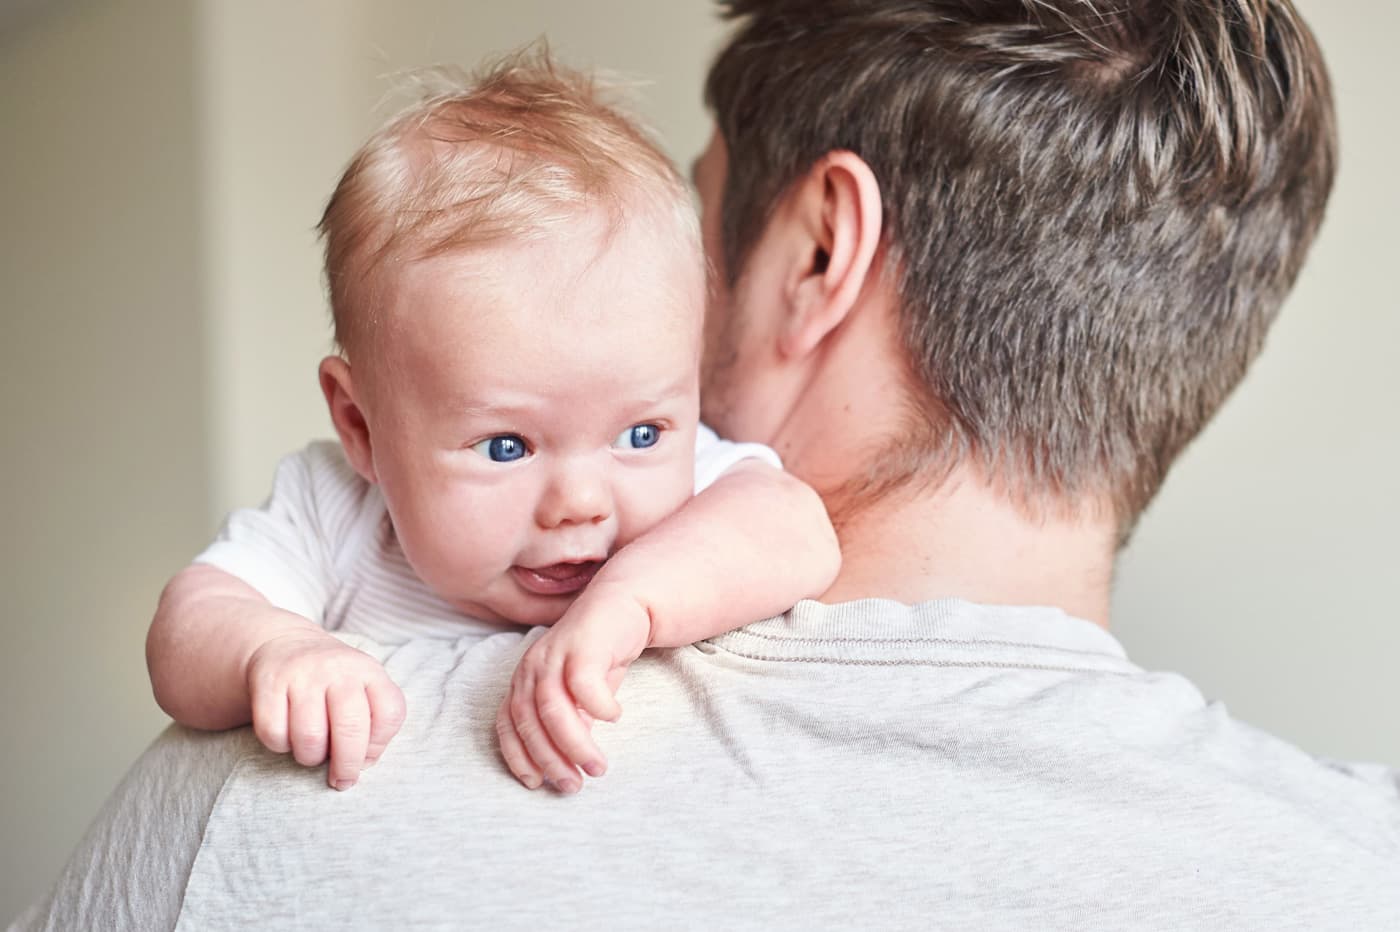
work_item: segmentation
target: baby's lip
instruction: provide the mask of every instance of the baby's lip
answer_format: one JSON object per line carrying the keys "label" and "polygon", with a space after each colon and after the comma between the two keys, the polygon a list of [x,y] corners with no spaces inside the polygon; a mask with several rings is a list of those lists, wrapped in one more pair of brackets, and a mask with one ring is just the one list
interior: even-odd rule
{"label": "baby's lip", "polygon": [[602,564],[603,560],[585,560],[560,562],[537,567],[513,566],[510,571],[519,584],[528,591],[540,595],[553,596],[574,594],[586,587]]}

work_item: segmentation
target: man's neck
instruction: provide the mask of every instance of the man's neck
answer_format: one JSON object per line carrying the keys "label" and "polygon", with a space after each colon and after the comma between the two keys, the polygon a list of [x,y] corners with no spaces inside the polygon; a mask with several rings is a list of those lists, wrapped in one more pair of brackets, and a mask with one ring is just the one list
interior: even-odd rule
{"label": "man's neck", "polygon": [[830,603],[870,597],[888,598],[910,603],[953,597],[986,604],[1052,606],[1107,628],[1113,559],[1113,534],[1108,524],[1055,518],[1031,519],[998,491],[974,480],[961,468],[937,489],[910,497],[898,493],[859,507],[839,508],[847,516],[838,529],[843,553],[842,573],[821,599]]}
{"label": "man's neck", "polygon": [[789,470],[823,493],[829,510],[837,517],[844,562],[841,574],[822,600],[829,602],[868,597],[891,598],[910,603],[952,596],[986,604],[1052,606],[1107,627],[1116,537],[1111,518],[1087,505],[1076,518],[1059,515],[1050,507],[1038,518],[1017,505],[1011,494],[966,462],[935,487],[911,485],[874,500],[848,499],[842,492],[875,450],[890,450],[890,438],[911,437],[907,409],[896,402],[905,395],[903,351],[892,336],[895,328],[878,314],[867,313],[852,319],[826,351],[827,355],[790,386],[782,407],[786,414],[770,440]]}

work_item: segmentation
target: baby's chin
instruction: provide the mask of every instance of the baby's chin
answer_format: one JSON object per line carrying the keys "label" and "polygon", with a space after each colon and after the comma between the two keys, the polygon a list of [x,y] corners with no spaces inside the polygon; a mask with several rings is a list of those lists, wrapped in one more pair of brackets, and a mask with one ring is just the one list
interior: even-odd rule
{"label": "baby's chin", "polygon": [[498,624],[526,627],[550,626],[559,621],[580,593],[575,592],[565,595],[524,597],[507,603],[488,603],[460,600],[448,600],[458,612],[470,618]]}
{"label": "baby's chin", "polygon": [[559,604],[555,606],[549,606],[547,610],[543,611],[520,612],[514,617],[509,617],[502,619],[508,623],[526,627],[541,626],[551,626],[560,620],[578,595],[576,594],[565,597],[557,597]]}

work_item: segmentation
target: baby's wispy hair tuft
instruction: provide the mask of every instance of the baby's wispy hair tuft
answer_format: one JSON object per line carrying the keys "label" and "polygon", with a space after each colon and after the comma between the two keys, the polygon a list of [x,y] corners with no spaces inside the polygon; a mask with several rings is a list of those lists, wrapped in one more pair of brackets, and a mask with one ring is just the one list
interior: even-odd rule
{"label": "baby's wispy hair tuft", "polygon": [[679,247],[699,251],[697,226],[686,183],[644,127],[625,109],[620,85],[558,63],[541,41],[470,72],[445,64],[401,73],[395,83],[413,101],[371,136],[350,161],[325,209],[318,228],[325,243],[325,267],[337,343],[347,354],[378,316],[387,266],[543,235],[588,213],[603,210],[615,226],[641,216],[668,227]]}

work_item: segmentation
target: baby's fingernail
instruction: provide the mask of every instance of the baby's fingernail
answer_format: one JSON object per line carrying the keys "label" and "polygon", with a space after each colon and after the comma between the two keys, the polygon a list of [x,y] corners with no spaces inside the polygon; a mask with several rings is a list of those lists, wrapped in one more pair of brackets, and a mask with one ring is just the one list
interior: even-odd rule
{"label": "baby's fingernail", "polygon": [[333,783],[333,788],[339,791],[347,790],[355,785],[355,780],[342,779]]}
{"label": "baby's fingernail", "polygon": [[583,766],[584,771],[591,777],[597,778],[602,776],[606,770],[606,765],[600,762],[589,762]]}

